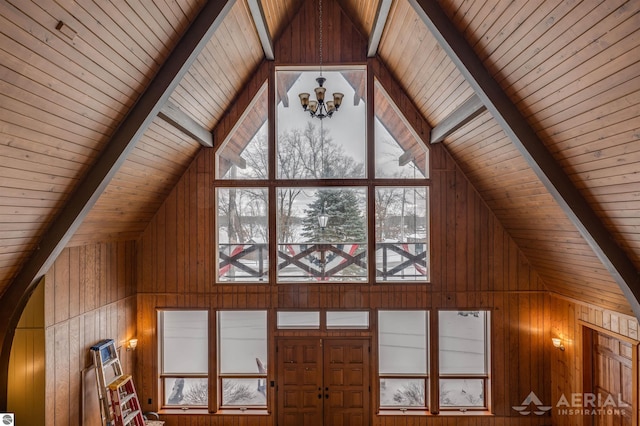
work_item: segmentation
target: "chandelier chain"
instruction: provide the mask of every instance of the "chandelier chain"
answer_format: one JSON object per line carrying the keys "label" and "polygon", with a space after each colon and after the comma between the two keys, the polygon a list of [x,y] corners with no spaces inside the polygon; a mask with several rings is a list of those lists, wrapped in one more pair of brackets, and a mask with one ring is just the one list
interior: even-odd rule
{"label": "chandelier chain", "polygon": [[319,32],[319,48],[320,72],[320,76],[322,76],[323,51],[323,17],[322,4],[322,0],[319,0],[319,27],[320,25]]}

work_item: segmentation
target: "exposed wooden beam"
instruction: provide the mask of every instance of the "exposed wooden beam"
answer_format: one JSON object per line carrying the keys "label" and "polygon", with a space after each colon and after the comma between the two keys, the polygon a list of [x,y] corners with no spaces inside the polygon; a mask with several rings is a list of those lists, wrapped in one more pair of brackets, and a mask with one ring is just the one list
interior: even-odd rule
{"label": "exposed wooden beam", "polygon": [[387,20],[392,2],[392,0],[379,0],[378,7],[370,35],[368,46],[368,57],[375,57],[377,53],[382,34]]}
{"label": "exposed wooden beam", "polygon": [[409,0],[417,13],[485,105],[509,136],[538,177],[561,207],[620,287],[631,306],[636,317],[640,320],[640,274],[624,251],[617,245],[609,232],[591,207],[581,195],[565,172],[541,141],[513,103],[490,74],[467,41],[455,28],[437,2],[430,0]]}
{"label": "exposed wooden beam", "polygon": [[0,299],[0,396],[0,411],[6,411],[9,358],[15,329],[25,306],[40,279],[55,260],[98,199],[145,131],[158,114],[193,62],[209,40],[236,0],[213,0],[207,2],[143,94],[112,136],[106,147],[48,229],[44,233],[35,252],[30,256]]}
{"label": "exposed wooden beam", "polygon": [[248,0],[248,5],[260,40],[262,45],[265,56],[267,60],[274,60],[274,53],[273,44],[267,25],[262,5],[260,0]]}
{"label": "exposed wooden beam", "polygon": [[486,107],[477,95],[473,94],[471,97],[446,117],[432,129],[430,142],[432,144],[441,142],[448,136],[472,120],[486,110]]}
{"label": "exposed wooden beam", "polygon": [[184,112],[176,105],[170,101],[167,101],[159,113],[158,116],[168,123],[175,127],[175,128],[197,140],[203,147],[213,148],[213,138],[212,133],[200,125],[192,118]]}

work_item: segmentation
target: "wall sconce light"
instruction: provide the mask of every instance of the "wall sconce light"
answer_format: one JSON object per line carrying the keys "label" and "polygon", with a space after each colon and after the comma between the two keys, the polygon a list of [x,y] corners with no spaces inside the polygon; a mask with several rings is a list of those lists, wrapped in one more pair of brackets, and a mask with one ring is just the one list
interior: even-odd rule
{"label": "wall sconce light", "polygon": [[552,338],[552,342],[554,347],[562,351],[566,350],[562,342],[562,340],[563,339],[555,337],[557,338]]}
{"label": "wall sconce light", "polygon": [[138,340],[137,338],[133,338],[128,341],[127,347],[126,351],[131,351],[135,350],[138,344]]}

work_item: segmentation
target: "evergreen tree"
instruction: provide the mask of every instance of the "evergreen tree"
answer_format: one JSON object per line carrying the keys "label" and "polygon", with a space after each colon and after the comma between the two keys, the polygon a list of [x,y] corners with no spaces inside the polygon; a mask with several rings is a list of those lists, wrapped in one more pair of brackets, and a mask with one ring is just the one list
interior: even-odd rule
{"label": "evergreen tree", "polygon": [[[316,191],[315,198],[309,205],[302,222],[303,226],[302,237],[309,242],[352,243],[366,242],[366,221],[363,213],[364,207],[362,202],[359,198],[356,190],[348,188],[341,189],[328,189]],[[318,217],[324,208],[328,218],[327,227],[323,230],[319,228]]]}

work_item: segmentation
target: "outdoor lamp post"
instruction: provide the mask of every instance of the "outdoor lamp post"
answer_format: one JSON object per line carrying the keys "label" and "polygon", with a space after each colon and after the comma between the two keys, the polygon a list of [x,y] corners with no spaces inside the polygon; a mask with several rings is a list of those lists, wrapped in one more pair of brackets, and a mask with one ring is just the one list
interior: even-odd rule
{"label": "outdoor lamp post", "polygon": [[321,279],[324,280],[325,276],[325,271],[326,261],[325,254],[326,250],[324,244],[324,231],[327,225],[329,217],[325,209],[325,202],[323,204],[321,212],[318,216],[318,222],[321,232],[321,242],[320,246],[321,256]]}

